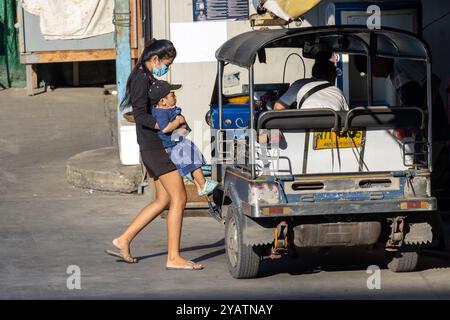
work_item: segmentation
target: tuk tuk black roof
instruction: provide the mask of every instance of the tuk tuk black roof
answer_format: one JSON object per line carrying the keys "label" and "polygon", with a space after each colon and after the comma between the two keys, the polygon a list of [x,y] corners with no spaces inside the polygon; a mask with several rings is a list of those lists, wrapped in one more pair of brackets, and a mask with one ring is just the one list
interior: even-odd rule
{"label": "tuk tuk black roof", "polygon": [[335,52],[359,54],[393,58],[406,58],[425,61],[431,60],[429,47],[424,41],[413,33],[391,28],[386,28],[370,30],[365,26],[324,26],[322,27],[315,27],[288,29],[256,30],[238,35],[224,43],[216,52],[217,60],[248,68],[254,63],[256,55],[265,48],[303,48],[305,43],[326,45],[329,50]]}

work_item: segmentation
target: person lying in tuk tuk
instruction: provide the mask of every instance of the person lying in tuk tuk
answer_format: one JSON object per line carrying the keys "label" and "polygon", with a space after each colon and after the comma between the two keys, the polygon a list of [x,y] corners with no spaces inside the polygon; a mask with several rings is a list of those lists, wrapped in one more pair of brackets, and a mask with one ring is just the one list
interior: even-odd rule
{"label": "person lying in tuk tuk", "polygon": [[344,95],[341,90],[334,85],[336,80],[337,72],[335,64],[330,61],[328,54],[317,55],[312,71],[312,78],[302,79],[295,81],[283,95],[279,99],[274,105],[274,110],[280,110],[292,108],[303,109],[329,108],[337,111],[348,110],[349,108]]}
{"label": "person lying in tuk tuk", "polygon": [[[296,109],[315,109],[326,108],[338,111],[350,110],[345,97],[341,90],[334,85],[336,80],[337,72],[335,64],[330,61],[331,54],[328,52],[322,52],[317,55],[315,61],[312,71],[312,78],[302,79],[295,81],[283,95],[279,99],[274,105],[273,110]],[[261,143],[274,142],[280,144],[281,149],[285,149],[284,142],[284,138],[282,132],[278,130],[272,130],[275,132],[268,132],[264,131],[259,133],[257,142]]]}

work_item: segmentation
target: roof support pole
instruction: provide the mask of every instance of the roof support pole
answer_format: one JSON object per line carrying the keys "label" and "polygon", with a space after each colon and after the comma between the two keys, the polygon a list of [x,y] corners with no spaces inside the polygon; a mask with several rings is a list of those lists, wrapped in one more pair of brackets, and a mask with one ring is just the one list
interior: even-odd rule
{"label": "roof support pole", "polygon": [[367,88],[368,106],[374,105],[373,104],[373,85],[372,70],[372,66],[373,60],[371,55],[369,54],[367,57]]}
{"label": "roof support pole", "polygon": [[215,160],[213,157],[212,161],[216,164],[214,168],[215,173],[214,178],[218,181],[222,181],[224,176],[224,162],[218,162],[219,159],[224,159],[224,155],[219,153],[219,151],[226,153],[226,145],[219,145],[225,134],[222,130],[223,130],[223,65],[224,63],[218,59],[217,66],[217,97],[218,109],[219,127],[218,134],[214,142],[215,153],[214,154]]}
{"label": "roof support pole", "polygon": [[427,97],[428,119],[428,141],[429,147],[428,152],[428,161],[429,165],[428,166],[431,173],[433,171],[432,154],[432,144],[433,140],[432,131],[433,127],[432,126],[432,111],[433,113],[432,106],[432,82],[431,84],[432,78],[432,68],[431,63],[429,60],[427,63]]}
{"label": "roof support pole", "polygon": [[374,58],[376,54],[377,42],[377,38],[375,34],[371,32],[370,35],[370,45],[368,49],[367,70],[367,77],[368,75],[367,84],[368,104],[369,106],[373,105],[373,82],[372,67]]}
{"label": "roof support pole", "polygon": [[249,109],[250,119],[249,146],[249,158],[251,170],[252,179],[256,179],[256,173],[255,152],[256,154],[255,145],[256,138],[255,133],[255,117],[254,113],[255,111],[254,104],[255,106],[254,99],[254,66],[253,64],[248,68],[249,74],[249,98],[250,104]]}
{"label": "roof support pole", "polygon": [[223,128],[223,94],[222,96],[223,88],[223,66],[222,68],[223,63],[222,61],[218,61],[217,65],[218,85],[218,93],[217,91],[218,96],[218,100],[219,122],[219,129],[222,130]]}

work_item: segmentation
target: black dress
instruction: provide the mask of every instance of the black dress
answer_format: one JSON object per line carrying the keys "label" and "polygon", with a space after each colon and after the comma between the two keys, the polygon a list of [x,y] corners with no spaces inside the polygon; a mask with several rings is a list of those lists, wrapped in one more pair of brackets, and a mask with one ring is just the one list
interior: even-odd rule
{"label": "black dress", "polygon": [[158,135],[158,130],[155,129],[156,121],[152,114],[152,110],[153,104],[148,94],[150,86],[155,79],[149,70],[143,65],[133,77],[130,84],[130,100],[132,107],[134,119],[136,123],[136,127],[137,141],[140,147],[141,159],[147,170],[150,177],[157,180],[160,176],[175,170],[177,170],[163,146],[162,142]]}

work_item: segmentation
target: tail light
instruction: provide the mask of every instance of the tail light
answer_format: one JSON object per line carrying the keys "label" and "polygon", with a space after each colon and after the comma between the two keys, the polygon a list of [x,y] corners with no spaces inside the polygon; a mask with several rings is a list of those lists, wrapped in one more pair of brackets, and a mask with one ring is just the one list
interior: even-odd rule
{"label": "tail light", "polygon": [[406,137],[405,129],[396,129],[398,130],[394,130],[394,134],[397,139],[402,140]]}
{"label": "tail light", "polygon": [[410,138],[413,137],[414,133],[415,133],[415,129],[411,129],[407,130],[403,128],[398,129],[394,130],[394,134],[397,139],[402,140],[406,138]]}
{"label": "tail light", "polygon": [[279,188],[277,184],[273,183],[260,183],[256,184],[252,184],[249,186],[248,203],[252,205],[265,205],[280,204],[280,197]]}

